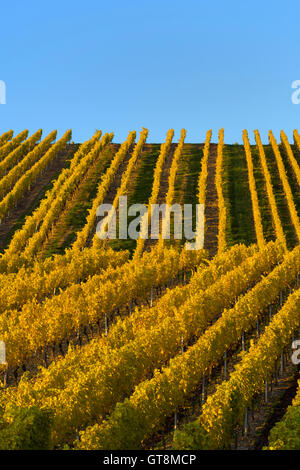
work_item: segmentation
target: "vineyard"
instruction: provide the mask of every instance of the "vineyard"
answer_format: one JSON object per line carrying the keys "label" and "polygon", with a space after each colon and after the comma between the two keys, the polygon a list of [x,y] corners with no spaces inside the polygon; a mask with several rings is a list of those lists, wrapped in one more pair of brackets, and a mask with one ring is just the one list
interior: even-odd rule
{"label": "vineyard", "polygon": [[[151,133],[144,127],[139,134],[132,130],[124,142],[114,144],[114,134],[97,131],[83,144],[74,144],[71,129],[58,138],[56,130],[44,137],[41,129],[31,135],[25,130],[17,135],[11,130],[0,135],[0,340],[5,347],[5,360],[0,366],[0,449],[67,449],[88,450],[163,449],[300,450],[300,355],[294,350],[300,346],[300,136],[296,129],[291,143],[282,130],[278,140],[270,130],[267,145],[263,144],[258,130],[242,133],[243,145],[226,143],[226,133],[222,128],[216,136],[209,130],[202,144],[185,143],[188,132],[184,128],[176,138],[171,128],[162,144],[148,143]],[[120,206],[126,196],[128,207],[137,204],[146,208],[138,222],[139,236],[130,238],[123,233],[124,221]],[[176,218],[171,208],[190,204],[194,210],[184,214],[182,230],[175,234]],[[154,230],[153,206],[166,204],[166,213],[159,219],[157,236],[149,236]],[[119,237],[102,236],[109,225],[115,227]],[[200,226],[196,211],[198,206],[204,209],[204,227]],[[195,237],[189,238],[184,227],[189,221]],[[128,211],[128,224],[134,225],[135,213]],[[105,225],[100,214],[99,207],[106,207]],[[171,224],[170,236],[166,237],[166,218]]]}

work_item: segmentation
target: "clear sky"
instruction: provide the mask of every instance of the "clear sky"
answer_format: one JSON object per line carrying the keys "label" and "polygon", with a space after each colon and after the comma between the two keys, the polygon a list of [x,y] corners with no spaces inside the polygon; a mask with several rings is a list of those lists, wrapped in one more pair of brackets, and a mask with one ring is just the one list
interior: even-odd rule
{"label": "clear sky", "polygon": [[73,128],[73,141],[78,142],[88,139],[96,129],[115,132],[115,142],[124,141],[129,130],[149,127],[149,142],[164,141],[168,128],[174,127],[177,140],[182,126],[188,130],[187,142],[203,142],[207,129],[213,128],[213,141],[217,140],[218,129],[224,126],[226,143],[241,142],[241,132],[246,127],[253,142],[252,129],[259,128],[264,142],[271,127],[277,138],[282,127],[291,138],[293,128],[300,128],[300,105],[291,104],[291,82],[300,78],[300,1],[256,0],[210,0],[118,0],[52,1],[14,0],[0,3],[0,80],[5,81],[7,89],[7,105],[0,105],[0,133],[12,128],[18,131],[27,128],[32,132],[41,127],[47,132],[57,128],[60,134],[69,128]]}

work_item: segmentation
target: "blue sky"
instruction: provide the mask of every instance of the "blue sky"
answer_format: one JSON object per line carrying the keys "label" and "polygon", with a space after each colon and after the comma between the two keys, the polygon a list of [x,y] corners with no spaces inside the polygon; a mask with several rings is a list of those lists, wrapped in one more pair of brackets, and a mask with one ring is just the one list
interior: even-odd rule
{"label": "blue sky", "polygon": [[203,142],[207,129],[213,128],[213,141],[217,140],[218,129],[224,126],[226,143],[241,142],[241,132],[246,127],[253,142],[252,129],[259,128],[264,142],[271,127],[277,138],[282,127],[291,139],[293,128],[300,128],[300,106],[291,103],[291,82],[300,78],[300,53],[299,2],[225,0],[227,1],[176,0],[78,1],[60,0],[44,1],[17,0],[0,4],[0,80],[5,81],[7,88],[7,105],[0,105],[0,132],[13,128],[17,132],[27,127],[32,132],[41,127],[47,132],[57,128],[60,133],[72,127],[74,142],[80,142],[89,138],[95,130],[114,131],[116,142],[124,140],[129,130],[149,127],[149,142],[162,142],[168,129],[174,127],[178,139],[181,127],[188,129],[187,142]]}

